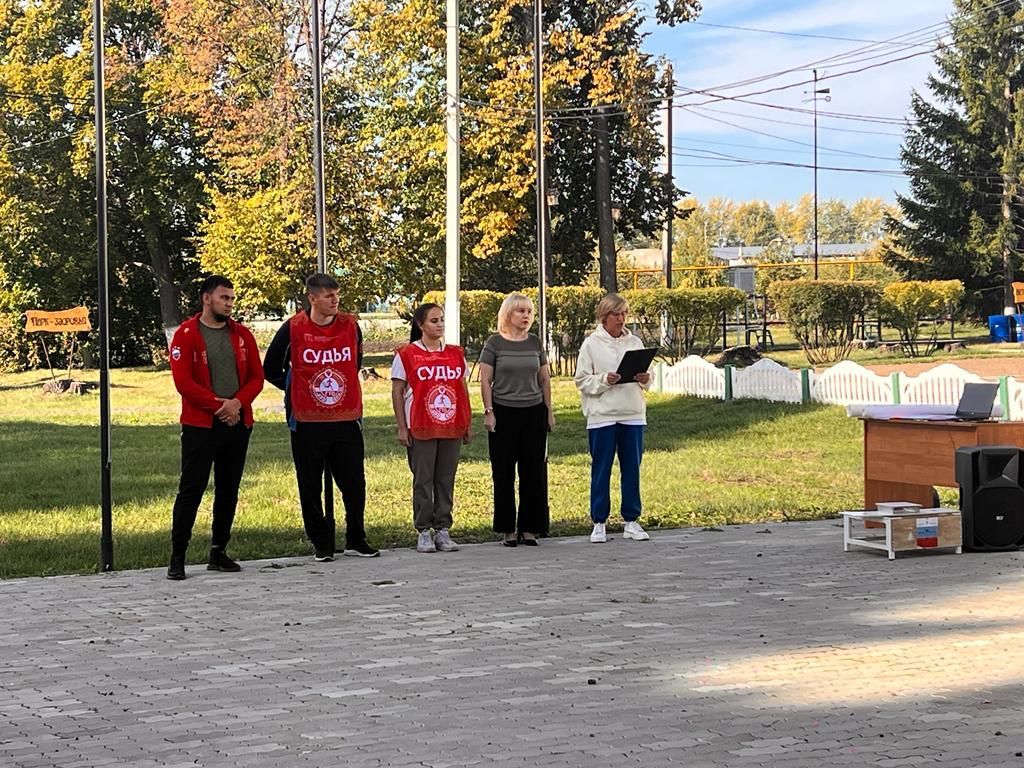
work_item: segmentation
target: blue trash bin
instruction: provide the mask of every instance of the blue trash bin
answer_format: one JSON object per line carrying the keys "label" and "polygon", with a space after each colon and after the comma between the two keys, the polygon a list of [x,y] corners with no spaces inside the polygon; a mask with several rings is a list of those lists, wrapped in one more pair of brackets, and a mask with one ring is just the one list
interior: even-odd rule
{"label": "blue trash bin", "polygon": [[988,322],[991,342],[1015,342],[1024,340],[1024,330],[1022,326],[1024,322],[1024,315],[1019,314],[1015,315],[993,315],[988,317]]}

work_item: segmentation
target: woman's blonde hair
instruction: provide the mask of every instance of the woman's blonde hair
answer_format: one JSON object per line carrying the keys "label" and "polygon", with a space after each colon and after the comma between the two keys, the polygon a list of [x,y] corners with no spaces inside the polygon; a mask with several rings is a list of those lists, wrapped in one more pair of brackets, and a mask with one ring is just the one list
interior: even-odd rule
{"label": "woman's blonde hair", "polygon": [[534,306],[532,301],[528,296],[517,293],[511,293],[504,299],[498,312],[497,323],[499,333],[507,333],[510,326],[511,316],[514,311],[522,307],[528,307],[534,313]]}
{"label": "woman's blonde hair", "polygon": [[624,310],[628,311],[628,302],[620,295],[616,293],[609,293],[603,297],[597,305],[596,316],[599,323],[603,323],[609,314]]}

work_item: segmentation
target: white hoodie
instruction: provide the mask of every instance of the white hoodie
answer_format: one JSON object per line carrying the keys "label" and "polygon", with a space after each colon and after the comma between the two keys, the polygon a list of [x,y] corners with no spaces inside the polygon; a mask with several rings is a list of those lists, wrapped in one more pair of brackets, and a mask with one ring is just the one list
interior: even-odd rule
{"label": "white hoodie", "polygon": [[648,387],[635,382],[626,384],[608,385],[607,374],[616,371],[626,351],[643,348],[643,342],[626,328],[618,338],[611,336],[600,323],[594,332],[584,340],[580,350],[574,381],[582,396],[582,410],[587,419],[589,429],[616,423],[646,425],[646,404],[643,390]]}

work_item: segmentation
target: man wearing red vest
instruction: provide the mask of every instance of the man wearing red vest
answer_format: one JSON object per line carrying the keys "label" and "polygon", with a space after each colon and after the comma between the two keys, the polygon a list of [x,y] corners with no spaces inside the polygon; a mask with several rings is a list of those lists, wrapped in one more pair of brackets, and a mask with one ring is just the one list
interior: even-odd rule
{"label": "man wearing red vest", "polygon": [[172,553],[166,578],[173,580],[184,580],[186,553],[198,509],[213,469],[215,481],[211,548],[207,570],[237,572],[241,567],[226,554],[253,422],[252,403],[263,388],[264,377],[256,342],[250,330],[230,318],[235,297],[232,282],[222,276],[210,276],[201,286],[202,312],[185,321],[174,334],[169,353],[173,381],[182,398],[181,430],[181,476],[172,516]]}
{"label": "man wearing red vest", "polygon": [[309,311],[300,311],[281,326],[266,353],[264,364],[267,380],[285,392],[285,404],[305,532],[315,550],[315,559],[320,562],[333,560],[335,553],[334,533],[324,515],[322,499],[324,467],[329,468],[341,492],[346,514],[346,544],[343,555],[373,557],[380,553],[367,543],[364,524],[365,501],[364,446],[362,431],[362,399],[359,375],[362,359],[362,336],[355,315],[338,311],[339,283],[329,275],[317,274],[307,278],[306,287]]}

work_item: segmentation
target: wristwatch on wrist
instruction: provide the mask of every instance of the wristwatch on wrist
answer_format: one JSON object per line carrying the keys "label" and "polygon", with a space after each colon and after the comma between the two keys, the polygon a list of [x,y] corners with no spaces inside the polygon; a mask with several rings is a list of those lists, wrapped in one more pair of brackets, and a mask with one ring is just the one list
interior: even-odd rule
{"label": "wristwatch on wrist", "polygon": [[494,413],[493,412],[493,408],[486,408],[485,407],[484,412],[485,415]]}

